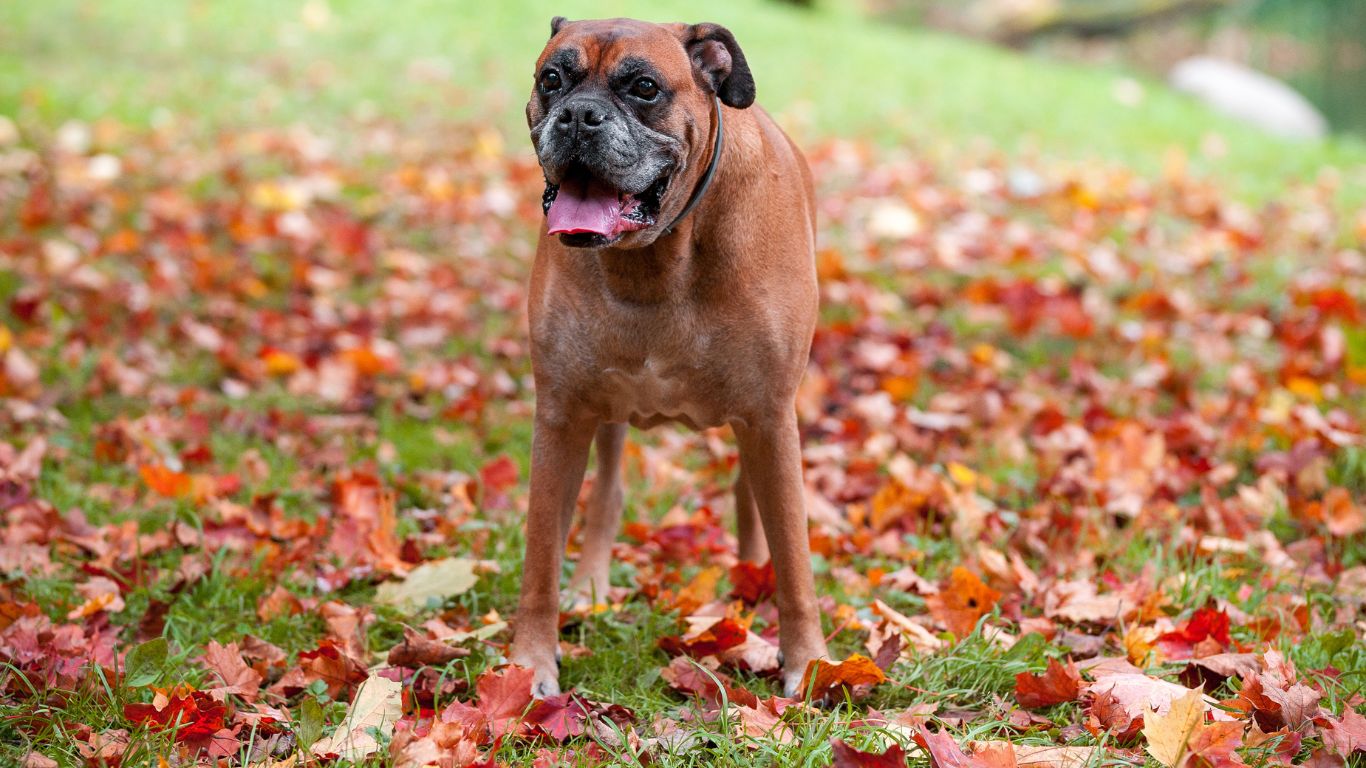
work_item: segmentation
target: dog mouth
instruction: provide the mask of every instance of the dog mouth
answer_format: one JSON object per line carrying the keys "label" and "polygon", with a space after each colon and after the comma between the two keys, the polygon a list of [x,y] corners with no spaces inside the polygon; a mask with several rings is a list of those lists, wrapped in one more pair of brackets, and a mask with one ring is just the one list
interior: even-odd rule
{"label": "dog mouth", "polygon": [[667,189],[670,177],[666,172],[642,192],[631,194],[618,189],[580,166],[566,173],[559,184],[547,182],[541,203],[547,219],[547,234],[559,236],[562,243],[571,247],[600,247],[610,244],[626,233],[644,229],[656,223],[663,195]]}

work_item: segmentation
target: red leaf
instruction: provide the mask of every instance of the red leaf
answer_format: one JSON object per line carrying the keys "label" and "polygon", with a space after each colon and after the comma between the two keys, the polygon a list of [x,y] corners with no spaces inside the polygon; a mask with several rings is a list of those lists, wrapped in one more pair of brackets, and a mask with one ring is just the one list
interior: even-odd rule
{"label": "red leaf", "polygon": [[[1157,641],[1157,646],[1169,659],[1184,659],[1196,655],[1207,656],[1224,650],[1230,646],[1232,642],[1229,632],[1230,626],[1229,616],[1223,611],[1212,608],[1203,608],[1196,611],[1182,628],[1160,635]],[[1208,652],[1196,654],[1197,646]]]}
{"label": "red leaf", "polygon": [[731,597],[738,599],[749,605],[754,605],[776,594],[776,575],[771,561],[758,565],[745,561],[741,561],[731,568],[729,576],[733,586]]}
{"label": "red leaf", "polygon": [[518,465],[508,456],[502,455],[482,467],[479,472],[482,483],[487,492],[500,493],[516,485],[519,475]]}
{"label": "red leaf", "polygon": [[936,733],[921,728],[914,736],[915,742],[929,753],[931,768],[975,768],[971,758],[963,752],[960,746],[947,732],[943,731]]}
{"label": "red leaf", "polygon": [[564,693],[537,701],[523,721],[529,725],[536,726],[545,731],[551,738],[562,742],[571,737],[582,735],[585,731],[584,725],[589,715],[588,706],[574,693]]}
{"label": "red leaf", "polygon": [[906,753],[899,744],[893,743],[882,754],[862,751],[850,746],[841,740],[833,738],[832,742],[833,758],[832,768],[905,768],[907,759]]}
{"label": "red leaf", "polygon": [[487,718],[495,736],[506,732],[510,720],[520,719],[533,700],[531,689],[534,677],[533,670],[513,665],[487,671],[478,678],[476,685],[479,711]]}
{"label": "red leaf", "polygon": [[748,629],[736,620],[729,618],[722,618],[694,636],[686,640],[677,636],[661,638],[659,642],[660,647],[672,655],[686,654],[695,658],[700,658],[716,654],[743,644],[748,636]]}
{"label": "red leaf", "polygon": [[1041,708],[1075,700],[1080,696],[1081,677],[1077,669],[1069,658],[1066,666],[1051,658],[1043,676],[1025,672],[1017,674],[1015,694],[1021,706],[1028,708]]}

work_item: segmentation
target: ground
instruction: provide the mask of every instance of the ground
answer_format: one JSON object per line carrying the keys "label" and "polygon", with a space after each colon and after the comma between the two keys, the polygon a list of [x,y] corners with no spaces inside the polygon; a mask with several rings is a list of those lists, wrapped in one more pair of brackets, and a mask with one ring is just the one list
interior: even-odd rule
{"label": "ground", "polygon": [[0,275],[0,762],[302,764],[311,753],[382,765],[629,762],[645,755],[660,765],[874,765],[866,751],[933,765],[1252,764],[1361,760],[1363,652],[1366,301],[1366,150],[1351,139],[1304,147],[1260,137],[1121,72],[1078,72],[922,33],[868,28],[848,15],[807,16],[774,4],[681,3],[658,14],[729,23],[754,62],[762,99],[799,138],[819,179],[822,317],[800,401],[817,580],[833,655],[848,665],[812,675],[821,707],[776,698],[770,577],[735,564],[728,495],[736,455],[727,431],[634,433],[627,457],[627,517],[609,594],[594,609],[563,616],[565,697],[533,705],[520,670],[502,666],[518,579],[532,400],[522,306],[541,181],[518,122],[524,78],[553,12],[588,16],[589,8],[487,3],[455,17],[439,3],[393,12],[383,3],[159,5],[122,1],[13,5],[0,12]]}

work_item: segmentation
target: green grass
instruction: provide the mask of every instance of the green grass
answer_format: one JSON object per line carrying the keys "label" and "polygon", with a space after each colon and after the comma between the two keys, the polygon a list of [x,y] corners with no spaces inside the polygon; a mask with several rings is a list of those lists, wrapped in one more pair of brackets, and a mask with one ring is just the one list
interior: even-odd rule
{"label": "green grass", "polygon": [[[1347,204],[1366,202],[1366,144],[1349,137],[1308,144],[1287,143],[1217,117],[1157,82],[1143,82],[1146,97],[1136,109],[1120,105],[1113,96],[1115,83],[1129,74],[1115,69],[1073,67],[1018,55],[934,32],[869,24],[851,13],[829,9],[807,12],[761,0],[664,0],[647,7],[618,0],[470,2],[347,0],[330,4],[257,0],[209,3],[142,0],[53,0],[0,6],[0,113],[50,127],[72,117],[89,120],[110,117],[135,124],[154,124],[176,115],[210,128],[293,120],[322,130],[346,118],[380,115],[418,122],[455,118],[488,122],[517,147],[526,141],[523,112],[533,62],[548,34],[548,21],[554,13],[576,18],[643,14],[655,20],[721,21],[735,32],[756,74],[761,101],[800,137],[870,136],[942,157],[1003,151],[1090,163],[1123,164],[1144,173],[1158,174],[1175,155],[1255,200],[1273,196],[1289,181],[1312,181],[1334,167]],[[1210,155],[1208,144],[1225,148]]]}

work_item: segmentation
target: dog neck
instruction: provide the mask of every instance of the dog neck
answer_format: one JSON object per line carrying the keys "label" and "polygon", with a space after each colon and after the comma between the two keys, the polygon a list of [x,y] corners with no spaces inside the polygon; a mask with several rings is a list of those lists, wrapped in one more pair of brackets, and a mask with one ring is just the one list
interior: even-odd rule
{"label": "dog neck", "polygon": [[694,262],[700,249],[690,248],[697,234],[693,224],[697,217],[691,215],[705,202],[717,176],[725,146],[725,125],[722,119],[720,100],[713,98],[714,106],[709,157],[705,168],[684,207],[659,237],[647,247],[627,250],[608,248],[597,251],[597,259],[606,289],[617,300],[635,304],[658,304],[681,300],[691,295],[692,279],[700,265]]}

